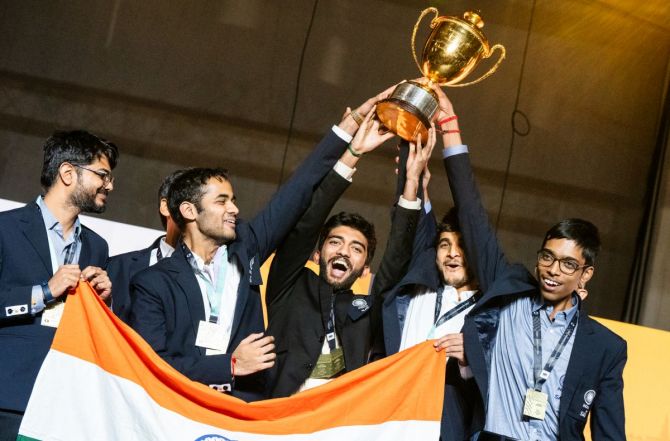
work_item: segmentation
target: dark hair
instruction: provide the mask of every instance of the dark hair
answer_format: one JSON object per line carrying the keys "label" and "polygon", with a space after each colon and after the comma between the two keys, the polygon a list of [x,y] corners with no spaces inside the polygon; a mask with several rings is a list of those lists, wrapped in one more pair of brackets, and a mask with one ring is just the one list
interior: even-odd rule
{"label": "dark hair", "polygon": [[42,186],[46,190],[51,188],[58,174],[58,170],[62,163],[68,162],[72,164],[85,166],[90,164],[97,159],[104,157],[108,159],[111,169],[115,168],[119,155],[117,145],[82,130],[74,131],[56,131],[46,141],[43,147],[44,155],[40,181]]}
{"label": "dark hair", "polygon": [[160,203],[162,199],[168,199],[169,190],[174,180],[182,174],[189,169],[181,169],[175,171],[169,175],[164,178],[159,188],[158,192],[159,214],[164,229],[168,228],[167,227],[167,217],[160,214]]}
{"label": "dark hair", "polygon": [[461,233],[456,207],[452,207],[452,208],[448,210],[437,227],[436,246],[439,244],[440,237],[442,233],[446,232]]}
{"label": "dark hair", "polygon": [[204,193],[204,188],[212,177],[221,181],[230,181],[227,170],[222,168],[193,168],[183,171],[172,183],[168,191],[168,206],[170,214],[172,218],[181,230],[184,230],[186,222],[180,211],[180,204],[186,201],[193,203],[200,212],[201,208],[201,200]]}
{"label": "dark hair", "polygon": [[364,235],[368,242],[367,250],[366,265],[370,263],[374,255],[377,243],[374,225],[357,213],[340,212],[330,217],[323,226],[321,230],[318,242],[318,249],[321,249],[326,239],[332,230],[340,226],[346,226],[358,230]]}
{"label": "dark hair", "polygon": [[598,230],[596,226],[590,222],[582,219],[574,218],[562,220],[558,223],[549,229],[545,235],[542,246],[544,247],[547,241],[553,239],[567,239],[573,241],[582,248],[582,252],[586,265],[593,266],[600,250],[601,244]]}

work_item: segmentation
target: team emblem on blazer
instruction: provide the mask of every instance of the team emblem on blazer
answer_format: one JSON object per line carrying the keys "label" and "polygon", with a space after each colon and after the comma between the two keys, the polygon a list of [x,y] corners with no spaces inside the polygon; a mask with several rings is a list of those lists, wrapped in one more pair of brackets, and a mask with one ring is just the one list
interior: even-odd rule
{"label": "team emblem on blazer", "polygon": [[584,401],[586,405],[590,407],[596,395],[596,392],[593,390],[588,390],[584,395]]}
{"label": "team emblem on blazer", "polygon": [[352,302],[352,306],[353,306],[363,312],[367,311],[369,309],[369,305],[365,299],[362,299],[358,298],[360,299],[354,299]]}

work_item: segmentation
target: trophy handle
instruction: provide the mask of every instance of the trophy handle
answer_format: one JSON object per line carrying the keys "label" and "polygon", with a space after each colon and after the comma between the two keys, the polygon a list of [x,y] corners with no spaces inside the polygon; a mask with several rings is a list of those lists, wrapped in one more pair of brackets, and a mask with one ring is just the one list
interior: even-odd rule
{"label": "trophy handle", "polygon": [[434,7],[430,7],[423,10],[420,15],[414,27],[411,40],[411,45],[413,57],[416,64],[418,68],[422,75],[425,75],[421,66],[418,61],[418,58],[415,49],[415,39],[418,27],[423,19],[428,13],[432,12],[436,15],[431,22],[431,28],[434,27],[433,21],[438,18],[439,14],[438,10]]}
{"label": "trophy handle", "polygon": [[490,57],[496,49],[499,49],[501,52],[499,59],[493,67],[486,73],[479,78],[473,81],[465,83],[448,85],[445,87],[463,87],[475,84],[485,79],[491,75],[496,71],[500,64],[504,60],[506,53],[505,47],[500,44],[495,44],[490,50],[486,58]]}

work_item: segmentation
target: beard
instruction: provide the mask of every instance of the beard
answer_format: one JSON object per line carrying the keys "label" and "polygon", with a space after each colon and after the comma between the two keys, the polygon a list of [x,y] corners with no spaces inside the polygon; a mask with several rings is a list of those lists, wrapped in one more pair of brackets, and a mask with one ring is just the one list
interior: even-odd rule
{"label": "beard", "polygon": [[77,183],[77,187],[70,198],[71,205],[79,209],[80,212],[85,213],[95,213],[99,214],[104,212],[106,208],[106,203],[99,204],[95,201],[98,194],[108,194],[108,191],[103,188],[99,188],[93,193]]}
{"label": "beard", "polygon": [[[324,257],[322,256],[319,261],[320,274],[333,289],[333,291],[343,290],[350,289],[356,280],[356,279],[360,277],[364,270],[363,267],[357,270],[352,269],[350,274],[345,279],[340,282],[336,282],[329,280],[328,273],[328,262],[326,262]],[[334,260],[341,257],[335,257],[330,260]],[[348,264],[351,268],[351,264],[347,259]]]}

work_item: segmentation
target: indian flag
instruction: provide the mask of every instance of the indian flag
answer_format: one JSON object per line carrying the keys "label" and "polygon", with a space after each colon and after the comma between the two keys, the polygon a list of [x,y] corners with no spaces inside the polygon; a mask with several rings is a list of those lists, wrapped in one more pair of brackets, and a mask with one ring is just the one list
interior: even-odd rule
{"label": "indian flag", "polygon": [[75,294],[69,296],[63,317],[52,345],[39,374],[20,429],[19,440],[240,440],[365,440],[438,439],[443,396],[445,368],[444,353],[435,353],[430,341],[347,374],[325,385],[290,397],[250,403],[217,392],[202,384],[189,380],[156,355],[144,340],[112,314],[87,284],[81,282]]}

